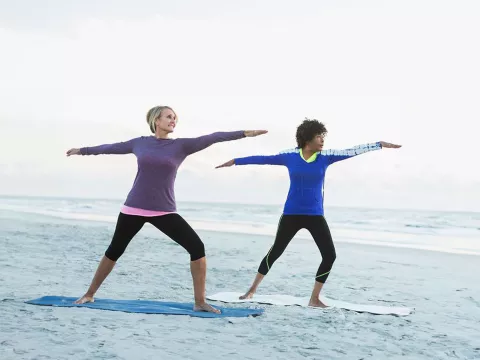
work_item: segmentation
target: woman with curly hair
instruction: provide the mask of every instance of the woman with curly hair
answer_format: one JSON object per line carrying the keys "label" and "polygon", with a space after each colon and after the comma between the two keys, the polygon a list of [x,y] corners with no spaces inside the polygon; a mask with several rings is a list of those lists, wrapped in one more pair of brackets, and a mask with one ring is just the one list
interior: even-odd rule
{"label": "woman with curly hair", "polygon": [[246,165],[250,164],[263,165],[281,165],[288,168],[290,179],[290,187],[282,214],[280,218],[274,243],[261,262],[255,279],[250,288],[240,299],[247,299],[252,298],[262,280],[299,230],[304,229],[308,230],[312,236],[322,256],[322,260],[316,274],[314,286],[308,306],[321,307],[327,307],[319,299],[320,292],[331,270],[336,257],[335,249],[329,228],[324,216],[323,195],[325,174],[329,165],[364,153],[385,148],[398,148],[402,146],[392,144],[382,141],[360,145],[344,150],[323,150],[324,140],[327,131],[324,124],[314,119],[312,120],[306,119],[297,129],[296,133],[297,147],[271,156],[252,156],[233,159],[216,167],[218,168],[236,165]]}

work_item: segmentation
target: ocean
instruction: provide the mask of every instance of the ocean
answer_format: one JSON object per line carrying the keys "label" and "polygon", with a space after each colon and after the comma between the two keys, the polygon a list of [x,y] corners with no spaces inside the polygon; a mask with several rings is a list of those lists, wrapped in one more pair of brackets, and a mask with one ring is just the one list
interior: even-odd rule
{"label": "ocean", "polygon": [[[86,309],[41,307],[25,304],[25,301],[47,295],[82,296],[88,286],[98,263],[110,241],[122,200],[25,197],[1,196],[0,202],[0,359],[223,359],[227,357],[244,359],[480,359],[480,264],[480,213],[326,207],[326,215],[337,251],[337,260],[323,291],[327,297],[350,302],[413,307],[416,311],[407,317],[381,316],[336,309],[316,309],[260,305],[266,311],[261,317],[240,319],[202,319],[179,316],[133,314]],[[199,234],[205,243],[208,263],[207,294],[222,291],[247,291],[261,260],[272,244],[282,206],[178,202],[178,210]],[[147,224],[132,242],[97,294],[97,298],[142,299],[188,302],[193,300],[188,256],[181,247]],[[259,287],[259,294],[285,294],[304,297],[310,294],[321,257],[308,232],[300,231]]]}

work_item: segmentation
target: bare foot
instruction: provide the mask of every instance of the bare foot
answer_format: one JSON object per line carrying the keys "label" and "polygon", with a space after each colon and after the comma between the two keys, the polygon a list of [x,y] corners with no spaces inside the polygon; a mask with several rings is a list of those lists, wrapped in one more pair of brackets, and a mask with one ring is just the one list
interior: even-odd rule
{"label": "bare foot", "polygon": [[308,306],[313,307],[317,307],[324,308],[329,307],[326,305],[318,299],[314,300],[311,299]]}
{"label": "bare foot", "polygon": [[75,301],[75,304],[82,304],[90,302],[94,302],[94,300],[93,296],[85,295]]}
{"label": "bare foot", "polygon": [[218,314],[222,313],[221,312],[220,310],[216,309],[210,305],[205,302],[201,303],[195,303],[194,307],[194,311],[199,311],[212,312]]}
{"label": "bare foot", "polygon": [[239,297],[239,299],[243,300],[246,299],[251,299],[253,297],[254,293],[255,292],[249,291],[247,293]]}

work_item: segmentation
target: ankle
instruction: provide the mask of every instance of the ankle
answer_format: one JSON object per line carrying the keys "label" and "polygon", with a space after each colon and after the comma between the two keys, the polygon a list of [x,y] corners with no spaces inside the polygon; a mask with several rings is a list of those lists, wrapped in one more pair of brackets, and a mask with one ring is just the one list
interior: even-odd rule
{"label": "ankle", "polygon": [[195,304],[202,304],[206,303],[206,298],[204,297],[194,297],[194,300]]}

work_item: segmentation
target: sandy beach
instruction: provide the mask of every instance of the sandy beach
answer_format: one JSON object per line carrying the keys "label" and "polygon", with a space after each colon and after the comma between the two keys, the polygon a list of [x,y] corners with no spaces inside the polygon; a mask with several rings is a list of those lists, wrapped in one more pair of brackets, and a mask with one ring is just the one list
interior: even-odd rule
{"label": "sandy beach", "polygon": [[[480,321],[480,300],[478,284],[478,256],[337,241],[337,262],[324,290],[326,296],[343,301],[384,305],[414,307],[416,312],[406,317],[379,316],[336,309],[323,310],[295,307],[256,305],[265,309],[264,315],[255,318],[215,319],[201,319],[182,316],[146,315],[73,308],[57,308],[26,305],[24,301],[46,295],[81,296],[88,285],[98,262],[110,240],[114,224],[110,222],[79,220],[2,210],[0,214],[1,242],[0,265],[1,270],[0,285],[1,290],[0,359],[222,359],[227,356],[236,359],[480,359],[478,328]],[[130,246],[98,293],[99,298],[162,300],[185,302],[192,301],[192,290],[187,255],[184,250],[147,225]],[[247,290],[259,263],[271,244],[272,236],[199,230],[206,245],[208,260],[207,293]],[[301,237],[294,240],[263,282],[258,294],[285,294],[297,296],[309,296],[313,283],[313,278],[321,258],[313,242]]]}

